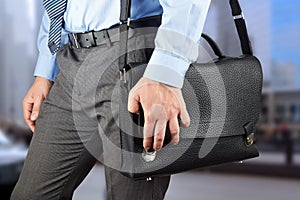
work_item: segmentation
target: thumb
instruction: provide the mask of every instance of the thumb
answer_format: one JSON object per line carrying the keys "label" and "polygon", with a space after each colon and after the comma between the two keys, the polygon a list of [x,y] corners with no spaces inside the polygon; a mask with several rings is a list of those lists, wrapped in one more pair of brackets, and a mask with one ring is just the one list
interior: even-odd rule
{"label": "thumb", "polygon": [[36,98],[34,102],[32,111],[30,119],[32,120],[30,121],[35,121],[37,118],[39,114],[41,105],[42,105],[43,99],[41,97],[37,97],[39,98]]}
{"label": "thumb", "polygon": [[132,113],[138,113],[139,111],[139,96],[135,93],[131,93],[130,91],[128,99],[128,111]]}
{"label": "thumb", "polygon": [[188,127],[190,124],[190,117],[186,108],[187,107],[183,107],[181,110],[180,115],[181,125],[182,123],[183,127]]}
{"label": "thumb", "polygon": [[178,98],[180,106],[180,111],[179,115],[180,119],[180,124],[181,122],[182,126],[186,128],[187,127],[190,125],[190,117],[188,111],[187,112],[185,101],[182,95],[182,94],[181,90],[176,90],[176,92],[178,92],[176,96]]}

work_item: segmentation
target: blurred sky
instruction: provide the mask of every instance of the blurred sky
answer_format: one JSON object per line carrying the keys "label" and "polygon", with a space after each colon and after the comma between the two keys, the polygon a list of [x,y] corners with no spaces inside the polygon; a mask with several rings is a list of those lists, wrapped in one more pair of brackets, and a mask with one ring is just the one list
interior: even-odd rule
{"label": "blurred sky", "polygon": [[277,61],[295,64],[297,67],[297,86],[300,87],[300,0],[272,0],[271,8],[272,12],[271,28],[272,32],[272,59]]}

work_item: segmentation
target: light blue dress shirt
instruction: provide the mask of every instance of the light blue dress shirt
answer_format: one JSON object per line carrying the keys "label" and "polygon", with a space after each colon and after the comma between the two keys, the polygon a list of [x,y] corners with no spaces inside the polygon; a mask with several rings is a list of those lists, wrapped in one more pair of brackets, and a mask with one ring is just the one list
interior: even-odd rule
{"label": "light blue dress shirt", "polygon": [[[211,0],[132,0],[131,13],[131,20],[162,14],[162,23],[158,30],[155,42],[155,49],[144,74],[144,77],[176,87],[182,88],[185,74],[190,64],[196,60],[198,55],[198,44],[203,28],[210,3]],[[68,38],[67,34],[71,32],[85,32],[95,30],[95,31],[111,27],[119,22],[120,0],[68,0],[67,8],[64,15],[65,27],[62,34],[62,45],[68,43]],[[48,38],[50,22],[48,16],[45,11],[42,21],[37,43],[38,45],[39,54],[34,74],[34,76],[40,76],[48,79],[54,81],[59,71],[56,61],[56,55],[52,55],[48,47]]]}

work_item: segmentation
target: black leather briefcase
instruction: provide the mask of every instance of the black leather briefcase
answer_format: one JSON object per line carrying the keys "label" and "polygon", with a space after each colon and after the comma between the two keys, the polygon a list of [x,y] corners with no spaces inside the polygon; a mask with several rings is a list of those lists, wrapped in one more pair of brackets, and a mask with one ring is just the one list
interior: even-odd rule
{"label": "black leather briefcase", "polygon": [[[139,115],[135,114],[129,114],[127,107],[128,94],[130,90],[142,76],[148,63],[128,63],[121,70],[123,79],[120,83],[120,99],[123,103],[120,106],[120,116],[119,121],[121,138],[122,158],[121,169],[122,173],[129,177],[136,179],[173,174],[191,169],[229,162],[242,160],[255,157],[259,155],[254,139],[255,125],[258,120],[261,106],[262,74],[262,70],[261,65],[257,58],[253,56],[243,16],[237,0],[230,0],[230,4],[241,43],[243,55],[239,57],[229,57],[223,56],[216,44],[211,38],[206,35],[202,35],[210,45],[218,58],[208,63],[193,63],[189,68],[186,74],[184,84],[182,90],[187,109],[191,119],[191,123],[189,127],[180,129],[180,140],[178,145],[169,144],[170,139],[170,135],[167,129],[163,148],[157,152],[145,152],[143,148],[143,115],[142,108]],[[126,19],[128,12],[126,12],[123,18]],[[122,31],[127,30],[123,28]]]}

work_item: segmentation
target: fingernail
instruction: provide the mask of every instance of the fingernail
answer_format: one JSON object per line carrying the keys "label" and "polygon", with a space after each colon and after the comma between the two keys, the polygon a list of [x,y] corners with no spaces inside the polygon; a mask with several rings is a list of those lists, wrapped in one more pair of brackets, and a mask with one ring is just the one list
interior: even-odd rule
{"label": "fingernail", "polygon": [[179,141],[178,139],[173,139],[172,144],[176,145],[180,142]]}
{"label": "fingernail", "polygon": [[32,114],[31,117],[31,119],[32,121],[36,119],[36,114]]}
{"label": "fingernail", "polygon": [[155,150],[158,151],[160,150],[161,146],[160,145],[156,145]]}

